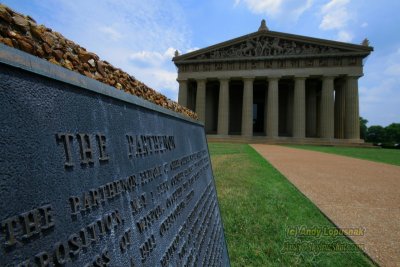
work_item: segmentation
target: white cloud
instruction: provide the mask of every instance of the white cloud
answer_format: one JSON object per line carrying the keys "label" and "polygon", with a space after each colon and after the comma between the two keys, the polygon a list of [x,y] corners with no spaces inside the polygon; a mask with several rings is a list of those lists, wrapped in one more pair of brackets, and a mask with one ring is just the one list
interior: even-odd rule
{"label": "white cloud", "polygon": [[348,27],[348,25],[351,20],[355,20],[354,14],[350,10],[349,5],[351,0],[330,0],[329,2],[322,6],[320,10],[320,14],[322,17],[321,21],[318,27],[323,30],[332,30],[337,31],[337,35],[336,40],[344,42],[348,42],[352,41],[353,37],[353,33]]}
{"label": "white cloud", "polygon": [[351,42],[353,38],[353,35],[351,33],[344,30],[342,30],[338,32],[337,40],[343,42]]}
{"label": "white cloud", "polygon": [[350,19],[350,15],[347,8],[347,4],[349,3],[349,0],[332,0],[324,5],[321,9],[321,13],[323,14],[323,18],[319,26],[323,30],[337,29],[341,29],[345,27]]}
{"label": "white cloud", "polygon": [[99,30],[104,33],[108,35],[114,41],[118,41],[122,38],[122,34],[115,29],[109,26],[103,26],[105,27],[100,27]]}
{"label": "white cloud", "polygon": [[[242,0],[242,1],[247,7],[251,12],[258,14],[266,14],[272,16],[273,16],[280,12],[280,8],[282,3],[282,0]],[[235,0],[235,5],[237,6],[240,2],[240,0]]]}
{"label": "white cloud", "polygon": [[167,60],[171,60],[174,56],[176,49],[170,47],[163,53],[162,53],[155,51],[146,51],[144,50],[137,52],[132,53],[129,57],[134,62],[140,61],[140,62],[155,66],[160,66],[166,63]]}
{"label": "white cloud", "polygon": [[333,11],[337,9],[347,5],[350,1],[351,0],[330,0],[330,2],[329,2],[322,7],[321,10],[324,13],[328,13]]}
{"label": "white cloud", "polygon": [[171,61],[175,54],[176,49],[172,47],[168,47],[164,52],[152,51],[148,51],[144,50],[130,54],[129,58],[133,64],[128,65],[128,70],[133,73],[139,73],[141,77],[137,76],[140,80],[145,82],[149,86],[163,94],[169,98],[176,101],[178,93],[177,72],[175,68],[168,67],[169,65],[173,66]]}
{"label": "white cloud", "polygon": [[367,22],[363,22],[361,25],[362,28],[366,28],[368,25],[368,23]]}
{"label": "white cloud", "polygon": [[194,48],[190,48],[185,52],[188,53],[201,49],[198,47],[192,47]]}
{"label": "white cloud", "polygon": [[296,20],[307,10],[312,6],[314,0],[304,0],[300,1],[296,0],[235,0],[234,5],[235,7],[242,3],[254,14],[264,14],[271,17],[285,16],[285,18],[295,19]]}
{"label": "white cloud", "polygon": [[313,3],[313,0],[307,0],[304,4],[293,11],[293,14],[296,18],[297,19],[307,10],[311,8]]}
{"label": "white cloud", "polygon": [[164,53],[164,57],[170,59],[171,59],[175,56],[175,52],[178,50],[172,47],[169,47]]}

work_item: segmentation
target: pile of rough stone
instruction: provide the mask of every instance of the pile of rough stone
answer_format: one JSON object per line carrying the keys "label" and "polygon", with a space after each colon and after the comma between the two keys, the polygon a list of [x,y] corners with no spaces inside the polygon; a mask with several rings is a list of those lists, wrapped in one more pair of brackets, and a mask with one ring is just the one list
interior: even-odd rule
{"label": "pile of rough stone", "polygon": [[50,62],[61,66],[114,87],[142,98],[158,105],[177,112],[182,113],[192,118],[197,119],[197,115],[192,111],[167,98],[120,69],[116,68],[106,61],[101,61],[96,54],[89,52],[84,48],[67,39],[60,34],[42,25],[37,25],[36,21],[29,16],[25,16],[14,11],[0,3],[0,42],[12,47],[22,50],[30,54],[37,56]]}

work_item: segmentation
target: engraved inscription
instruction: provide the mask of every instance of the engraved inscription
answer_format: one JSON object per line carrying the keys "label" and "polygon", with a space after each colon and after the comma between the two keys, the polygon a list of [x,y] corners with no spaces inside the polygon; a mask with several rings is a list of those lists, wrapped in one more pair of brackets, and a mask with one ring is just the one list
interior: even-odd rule
{"label": "engraved inscription", "polygon": [[101,254],[102,255],[96,255],[91,263],[84,265],[84,267],[105,267],[110,266],[111,262],[111,258],[110,254],[107,249],[104,249]]}
{"label": "engraved inscription", "polygon": [[54,227],[55,224],[52,207],[51,205],[45,205],[34,209],[6,219],[1,222],[2,232],[4,234],[4,238],[6,247],[12,246],[18,243],[26,242],[30,239],[41,234],[42,232]]}
{"label": "engraved inscription", "polygon": [[147,201],[146,193],[143,193],[141,196],[136,198],[130,202],[131,207],[132,211],[132,215],[135,215],[142,211],[143,209],[147,207],[148,202]]}
{"label": "engraved inscription", "polygon": [[[173,265],[180,266],[188,266],[200,264],[211,265],[218,265],[221,261],[221,253],[218,248],[223,245],[220,225],[210,222],[216,219],[216,196],[210,181],[202,193],[196,197],[196,183],[206,170],[210,168],[207,150],[202,150],[140,171],[125,178],[113,181],[73,196],[69,197],[70,214],[74,217],[83,218],[95,211],[100,206],[104,207],[109,202],[122,195],[129,196],[130,200],[129,205],[131,213],[136,219],[135,228],[129,227],[124,229],[118,236],[116,243],[121,254],[125,254],[131,250],[136,238],[144,241],[137,249],[140,256],[138,260],[143,263],[147,262],[161,240],[172,234],[171,240],[159,262],[163,266]],[[78,259],[80,255],[102,241],[104,237],[124,224],[124,219],[120,211],[116,209],[103,215],[75,232],[69,235],[67,239],[55,242],[51,249],[47,249],[40,252],[20,263],[19,266],[30,266],[34,264],[39,266],[66,265]],[[2,227],[7,247],[41,234],[39,233],[54,226],[54,212],[49,204],[7,219],[2,222]],[[104,249],[83,266],[108,266],[114,261],[107,249]],[[137,194],[137,190],[150,184],[155,191],[148,191]],[[140,265],[136,258],[130,256],[129,260],[130,266]],[[107,140],[98,134],[99,146]],[[103,152],[99,152],[100,157],[105,157],[107,152],[104,146]],[[87,158],[94,158],[92,152],[85,151]],[[62,138],[73,139],[68,134]],[[209,254],[210,258],[198,257]],[[86,143],[86,150],[91,146]],[[189,206],[194,208],[186,210]],[[197,200],[192,204],[193,199]]]}
{"label": "engraved inscription", "polygon": [[[115,199],[121,197],[130,199],[128,207],[130,212],[124,216],[133,216],[135,220],[131,226],[126,225],[123,214],[117,208],[105,213],[68,235],[65,239],[55,242],[52,246],[34,254],[17,265],[20,266],[37,266],[67,265],[77,260],[90,249],[94,249],[107,236],[120,229],[115,242],[122,256],[129,251],[137,250],[139,258],[129,257],[130,267],[149,261],[161,240],[169,237],[171,241],[166,248],[160,248],[165,252],[159,262],[163,266],[173,265],[186,266],[201,264],[219,264],[218,241],[224,237],[219,234],[222,230],[210,222],[215,218],[216,205],[215,194],[210,181],[201,194],[196,196],[196,183],[210,167],[207,150],[202,150],[139,170],[122,179],[117,179],[74,195],[70,195],[66,201],[73,223],[108,208]],[[34,241],[42,236],[44,231],[55,227],[54,211],[51,205],[46,205],[3,220],[1,226],[5,247],[13,247],[17,244],[23,245],[28,242]],[[94,162],[106,163],[110,160],[108,139],[104,134],[97,132],[96,134],[82,133],[60,133],[56,135],[57,143],[63,145],[65,157],[64,168],[72,168],[77,159],[83,167],[96,164]],[[129,159],[138,159],[171,151],[176,148],[174,136],[140,135],[126,135]],[[113,261],[112,256],[107,248],[95,252],[93,259],[85,261],[82,266],[109,266]],[[138,243],[135,238],[142,242],[137,248],[131,245]],[[213,258],[198,258],[205,253]],[[152,188],[152,190],[140,191],[146,187]]]}
{"label": "engraved inscription", "polygon": [[[26,260],[19,264],[22,266],[30,266],[34,263],[40,266],[61,266],[66,264],[77,258],[84,251],[100,242],[102,237],[110,234],[112,230],[123,224],[123,220],[119,211],[120,210],[114,210],[82,228],[77,232],[70,235],[67,240],[59,241],[55,243],[50,251],[42,251],[38,253],[31,259]],[[100,262],[109,263],[111,259],[110,258],[109,253],[104,250],[99,258],[96,256],[92,263],[86,266],[104,266],[102,265],[95,265]]]}
{"label": "engraved inscription", "polygon": [[108,161],[109,159],[109,157],[106,151],[106,137],[105,135],[101,133],[97,133],[96,135],[98,143],[99,151],[99,160],[102,161]]}
{"label": "engraved inscription", "polygon": [[126,252],[127,248],[132,244],[132,240],[131,237],[132,233],[131,229],[126,229],[122,237],[120,239],[120,243],[119,241],[121,252]]}
{"label": "engraved inscription", "polygon": [[128,148],[128,158],[143,157],[163,153],[170,151],[176,148],[174,136],[161,136],[133,135],[127,134],[126,136]]}
{"label": "engraved inscription", "polygon": [[63,142],[64,146],[65,152],[66,157],[65,164],[66,167],[70,167],[74,166],[73,162],[72,161],[71,142],[73,141],[73,135],[69,133],[59,133],[55,135],[58,142]]}
{"label": "engraved inscription", "polygon": [[93,158],[93,154],[91,142],[90,138],[91,136],[90,134],[82,133],[78,133],[77,135],[80,148],[81,164],[84,165],[94,163]]}
{"label": "engraved inscription", "polygon": [[[94,135],[87,133],[78,133],[75,135],[71,133],[56,133],[56,140],[58,144],[62,143],[64,147],[65,157],[65,162],[64,164],[66,168],[72,168],[74,165],[74,154],[77,154],[73,149],[73,145],[75,138],[78,142],[79,146],[79,156],[81,165],[84,166],[93,165],[95,157],[92,143],[93,144]],[[101,133],[96,134],[97,143],[97,147],[99,155],[98,158],[99,162],[103,162],[104,163],[109,161],[110,157],[107,152],[107,139],[105,135]]]}
{"label": "engraved inscription", "polygon": [[150,210],[148,214],[141,218],[136,222],[137,227],[140,233],[141,233],[147,230],[151,227],[153,223],[159,219],[164,212],[164,210],[159,204],[158,206],[151,210]]}
{"label": "engraved inscription", "polygon": [[90,212],[94,208],[105,202],[110,201],[124,192],[129,192],[133,190],[137,187],[137,184],[135,175],[132,175],[127,178],[108,183],[97,188],[89,190],[88,192],[83,192],[82,196],[71,196],[69,199],[71,210],[71,215],[76,215],[80,212]]}
{"label": "engraved inscription", "polygon": [[142,262],[146,261],[146,260],[149,256],[152,251],[156,248],[156,244],[154,235],[152,235],[140,246],[140,250],[141,258]]}

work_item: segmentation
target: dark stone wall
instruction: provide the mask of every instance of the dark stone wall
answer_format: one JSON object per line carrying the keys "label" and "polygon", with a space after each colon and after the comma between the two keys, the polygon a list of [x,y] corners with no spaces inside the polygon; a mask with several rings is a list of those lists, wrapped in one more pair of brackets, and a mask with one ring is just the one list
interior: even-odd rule
{"label": "dark stone wall", "polygon": [[[95,88],[89,90],[0,62],[0,99],[1,103],[0,122],[0,223],[0,257],[2,266],[12,266],[22,263],[40,266],[49,263],[71,266],[94,266],[98,263],[114,266],[181,266],[188,262],[206,266],[214,265],[226,267],[229,263],[204,130],[201,124],[162,112],[131,96],[110,97]],[[77,75],[76,79],[88,79]]]}

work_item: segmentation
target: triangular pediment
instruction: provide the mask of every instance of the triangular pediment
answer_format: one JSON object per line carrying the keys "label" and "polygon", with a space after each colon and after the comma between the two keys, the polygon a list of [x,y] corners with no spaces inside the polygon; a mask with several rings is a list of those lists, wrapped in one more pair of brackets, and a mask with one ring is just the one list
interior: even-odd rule
{"label": "triangular pediment", "polygon": [[367,45],[359,45],[315,38],[265,30],[256,32],[208,47],[182,55],[174,57],[173,61],[176,63],[212,61],[260,59],[275,58],[293,58],[335,56],[348,56],[352,55],[365,57],[374,49]]}

